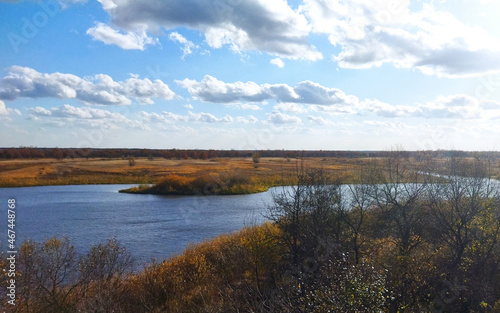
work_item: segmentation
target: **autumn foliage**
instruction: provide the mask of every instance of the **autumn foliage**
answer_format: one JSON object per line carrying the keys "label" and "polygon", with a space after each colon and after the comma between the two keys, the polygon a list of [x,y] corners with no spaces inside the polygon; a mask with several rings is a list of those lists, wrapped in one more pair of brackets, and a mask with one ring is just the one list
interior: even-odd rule
{"label": "autumn foliage", "polygon": [[200,173],[193,177],[171,174],[161,180],[153,186],[141,186],[122,191],[122,192],[137,193],[159,194],[164,195],[207,195],[244,194],[267,191],[268,187],[272,186],[272,182],[268,179],[264,180],[259,180],[255,177],[243,175],[244,174],[237,175],[229,173]]}

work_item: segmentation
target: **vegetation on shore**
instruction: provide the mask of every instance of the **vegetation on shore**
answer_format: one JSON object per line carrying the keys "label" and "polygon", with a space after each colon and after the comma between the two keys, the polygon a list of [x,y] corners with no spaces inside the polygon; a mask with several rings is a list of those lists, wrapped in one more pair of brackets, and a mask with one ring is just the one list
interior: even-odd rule
{"label": "vegetation on shore", "polygon": [[[79,259],[67,240],[52,239],[44,243],[25,242],[21,248],[17,265],[19,301],[15,307],[4,307],[12,312],[305,312],[500,312],[500,193],[498,183],[491,180],[492,161],[452,157],[443,162],[423,160],[419,163],[411,163],[395,154],[392,158],[380,159],[356,174],[361,184],[344,186],[344,181],[332,171],[298,168],[295,187],[274,194],[274,204],[268,208],[269,222],[187,247],[184,253],[160,262],[155,262],[133,273],[127,252],[114,242],[99,245]],[[438,168],[447,178],[437,182],[422,172]],[[4,257],[0,262],[5,268],[9,261]]]}
{"label": "vegetation on shore", "polygon": [[229,195],[257,193],[267,191],[269,187],[284,185],[289,183],[278,176],[270,177],[266,177],[265,180],[259,179],[255,176],[237,175],[233,173],[203,173],[193,177],[180,176],[174,174],[162,179],[155,185],[142,185],[119,191],[125,193],[147,194],[168,195]]}

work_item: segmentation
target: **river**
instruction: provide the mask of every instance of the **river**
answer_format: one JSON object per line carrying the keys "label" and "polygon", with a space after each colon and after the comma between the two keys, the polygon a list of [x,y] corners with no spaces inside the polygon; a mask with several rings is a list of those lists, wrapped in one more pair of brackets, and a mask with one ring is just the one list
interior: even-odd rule
{"label": "river", "polygon": [[108,239],[114,238],[131,252],[138,264],[144,264],[155,258],[159,260],[181,253],[189,243],[197,243],[224,233],[231,233],[244,227],[262,223],[268,206],[272,203],[271,191],[257,194],[226,196],[165,196],[118,193],[120,189],[128,188],[135,185],[79,185],[77,186],[54,186],[11,188],[0,189],[1,211],[0,224],[4,225],[5,234],[0,234],[1,251],[7,251],[7,200],[13,197],[16,201],[16,244],[19,248],[22,241],[29,239],[42,241],[54,236],[60,237],[67,236],[80,254],[86,252],[93,245],[104,242]]}

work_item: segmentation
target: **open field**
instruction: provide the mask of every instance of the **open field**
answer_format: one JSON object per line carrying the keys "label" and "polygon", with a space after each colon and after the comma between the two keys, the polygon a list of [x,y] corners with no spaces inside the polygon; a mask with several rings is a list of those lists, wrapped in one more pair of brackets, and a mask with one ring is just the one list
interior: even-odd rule
{"label": "open field", "polygon": [[[218,173],[232,173],[233,175],[252,176],[261,181],[267,181],[273,178],[293,173],[301,161],[296,159],[276,158],[261,158],[259,163],[255,165],[251,158],[218,158],[206,160],[170,160],[162,158],[156,158],[151,161],[146,158],[137,158],[134,166],[129,166],[128,159],[92,159],[76,158],[63,160],[47,159],[25,160],[21,159],[0,161],[0,187],[10,187],[77,184],[152,184],[167,176],[172,174],[189,177],[195,177],[201,174]],[[369,158],[307,158],[303,163],[310,168],[321,168],[331,171],[337,171],[344,174],[358,168],[368,162]]]}

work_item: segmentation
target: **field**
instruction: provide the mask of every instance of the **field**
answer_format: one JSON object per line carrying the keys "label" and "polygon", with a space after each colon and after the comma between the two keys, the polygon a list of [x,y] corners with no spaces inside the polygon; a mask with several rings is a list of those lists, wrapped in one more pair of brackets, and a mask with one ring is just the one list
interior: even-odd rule
{"label": "field", "polygon": [[[256,165],[251,158],[217,158],[205,160],[194,159],[180,160],[172,160],[161,158],[150,160],[146,158],[136,158],[134,166],[129,166],[129,159],[110,159],[106,158],[98,159],[75,158],[59,160],[53,159],[42,159],[28,160],[20,159],[0,161],[0,187],[16,187],[29,186],[87,184],[153,184],[166,177],[173,174],[192,178],[203,174],[218,173],[233,173],[231,175],[253,177],[260,182],[268,182],[295,172],[302,161],[296,159],[278,158],[262,158]],[[367,163],[368,158],[308,158],[303,161],[308,168],[322,168],[326,170],[338,172],[343,175]]]}

